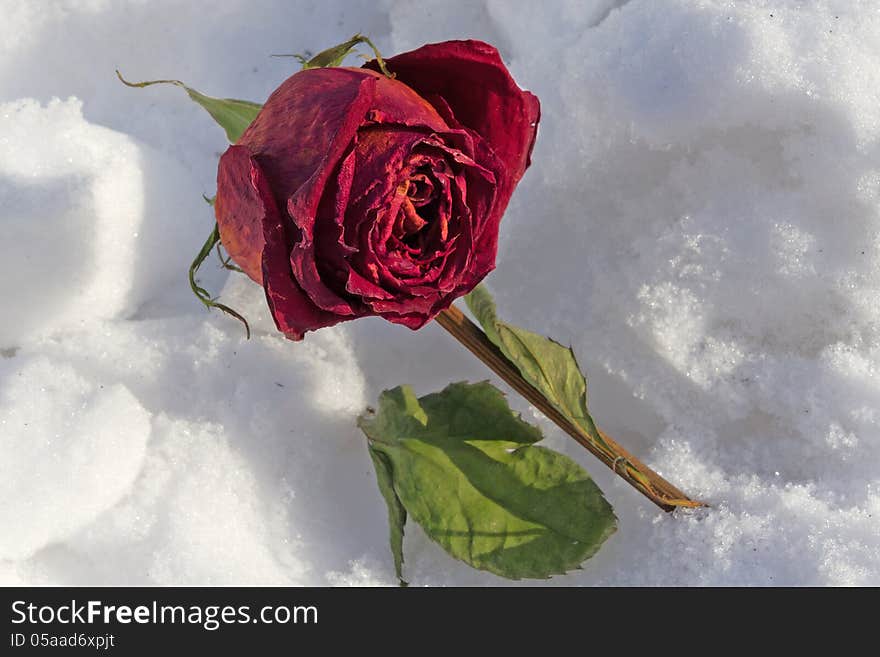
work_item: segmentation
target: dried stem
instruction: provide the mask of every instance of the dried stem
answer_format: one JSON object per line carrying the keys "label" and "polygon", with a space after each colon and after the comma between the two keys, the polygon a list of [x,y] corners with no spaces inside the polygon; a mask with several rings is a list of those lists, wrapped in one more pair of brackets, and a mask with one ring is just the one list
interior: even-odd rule
{"label": "dried stem", "polygon": [[437,315],[436,321],[457,340],[528,401],[536,407],[547,417],[631,485],[665,511],[671,511],[678,507],[697,507],[705,504],[690,499],[681,491],[648,467],[599,429],[602,442],[597,441],[561,413],[545,398],[541,392],[524,379],[515,365],[507,359],[478,326],[473,323],[459,310],[453,306]]}

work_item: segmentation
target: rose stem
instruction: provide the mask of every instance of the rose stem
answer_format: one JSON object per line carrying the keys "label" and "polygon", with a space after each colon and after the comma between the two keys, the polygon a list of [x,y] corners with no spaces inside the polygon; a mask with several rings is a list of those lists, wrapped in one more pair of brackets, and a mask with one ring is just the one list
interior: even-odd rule
{"label": "rose stem", "polygon": [[536,407],[547,417],[621,477],[663,510],[671,511],[680,506],[693,507],[704,505],[689,498],[681,491],[648,467],[599,429],[604,445],[597,444],[586,432],[570,421],[549,402],[540,391],[523,378],[519,371],[488,338],[483,331],[472,322],[456,307],[452,306],[438,315],[436,321],[457,340],[528,401]]}

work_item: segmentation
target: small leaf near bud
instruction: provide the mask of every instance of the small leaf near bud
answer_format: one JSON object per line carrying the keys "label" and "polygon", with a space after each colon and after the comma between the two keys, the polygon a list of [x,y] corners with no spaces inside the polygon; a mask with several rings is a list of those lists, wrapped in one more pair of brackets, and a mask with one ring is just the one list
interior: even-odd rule
{"label": "small leaf near bud", "polygon": [[360,34],[356,34],[350,39],[342,43],[322,51],[308,59],[303,55],[272,55],[278,57],[291,56],[298,60],[302,65],[303,70],[341,66],[343,61],[357,45],[364,43],[372,49],[379,68],[384,75],[392,79],[396,76],[387,70],[385,63],[378,49],[369,38]]}

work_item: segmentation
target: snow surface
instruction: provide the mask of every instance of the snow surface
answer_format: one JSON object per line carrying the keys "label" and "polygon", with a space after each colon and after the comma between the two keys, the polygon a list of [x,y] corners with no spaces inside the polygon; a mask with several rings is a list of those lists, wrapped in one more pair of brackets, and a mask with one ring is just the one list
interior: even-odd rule
{"label": "snow surface", "polygon": [[[295,345],[276,336],[257,287],[208,263],[202,281],[253,320],[254,338],[245,342],[239,323],[199,306],[185,283],[186,267],[211,228],[212,215],[199,195],[211,193],[224,133],[177,88],[126,89],[114,77],[117,66],[132,80],[176,76],[208,94],[261,100],[294,69],[294,61],[268,55],[321,49],[363,30],[388,54],[445,38],[478,37],[497,45],[520,83],[542,99],[543,117],[535,158],[505,218],[498,270],[488,279],[505,318],[573,344],[590,377],[591,407],[601,425],[683,489],[713,504],[712,509],[666,515],[649,504],[513,395],[510,402],[545,429],[549,444],[578,458],[603,486],[620,519],[620,530],[585,568],[552,584],[880,584],[880,10],[875,0],[753,1],[702,0],[412,1],[0,1],[0,298],[0,579],[3,583],[116,584],[393,584],[385,511],[355,418],[383,389],[408,381],[423,395],[454,380],[487,378],[487,370],[433,325],[417,333],[372,318],[324,330]],[[407,575],[414,584],[498,584],[504,581],[456,563],[411,525],[406,540]]]}

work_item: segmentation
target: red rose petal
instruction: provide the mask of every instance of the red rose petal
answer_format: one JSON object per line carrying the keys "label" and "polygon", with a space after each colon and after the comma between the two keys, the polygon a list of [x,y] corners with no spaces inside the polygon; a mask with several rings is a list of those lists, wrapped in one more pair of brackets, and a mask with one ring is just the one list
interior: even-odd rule
{"label": "red rose petal", "polygon": [[241,205],[250,212],[255,224],[262,228],[264,246],[261,253],[261,276],[268,304],[278,329],[293,340],[300,340],[306,331],[336,324],[344,318],[321,310],[312,303],[295,282],[290,267],[285,230],[268,182],[259,165],[243,146],[231,146],[223,156],[229,171],[237,174],[248,170],[248,185],[235,187],[239,201],[246,199],[247,203]]}
{"label": "red rose petal", "polygon": [[268,180],[279,207],[283,208],[288,199],[327,164],[331,146],[339,141],[339,133],[349,128],[349,138],[370,107],[373,93],[365,94],[362,85],[369,80],[374,88],[377,75],[356,69],[342,68],[328,68],[301,71],[287,79],[272,93],[255,119],[237,143],[246,147],[259,163]]}
{"label": "red rose petal", "polygon": [[223,246],[234,261],[249,277],[258,283],[262,283],[262,271],[261,256],[265,242],[263,234],[263,219],[266,213],[265,203],[253,185],[251,177],[251,159],[246,149],[238,146],[231,146],[221,158],[218,169],[217,193],[214,205],[215,214]]}
{"label": "red rose petal", "polygon": [[[496,48],[482,41],[466,40],[429,44],[415,50],[386,59],[387,68],[402,82],[413,88],[421,96],[429,100],[435,95],[441,97],[452,111],[458,122],[477,133],[484,139],[507,168],[508,178],[497,182],[504,191],[502,196],[505,207],[509,195],[529,164],[540,117],[540,105],[536,96],[519,88],[504,65]],[[365,65],[369,68],[379,70],[374,60]]]}

